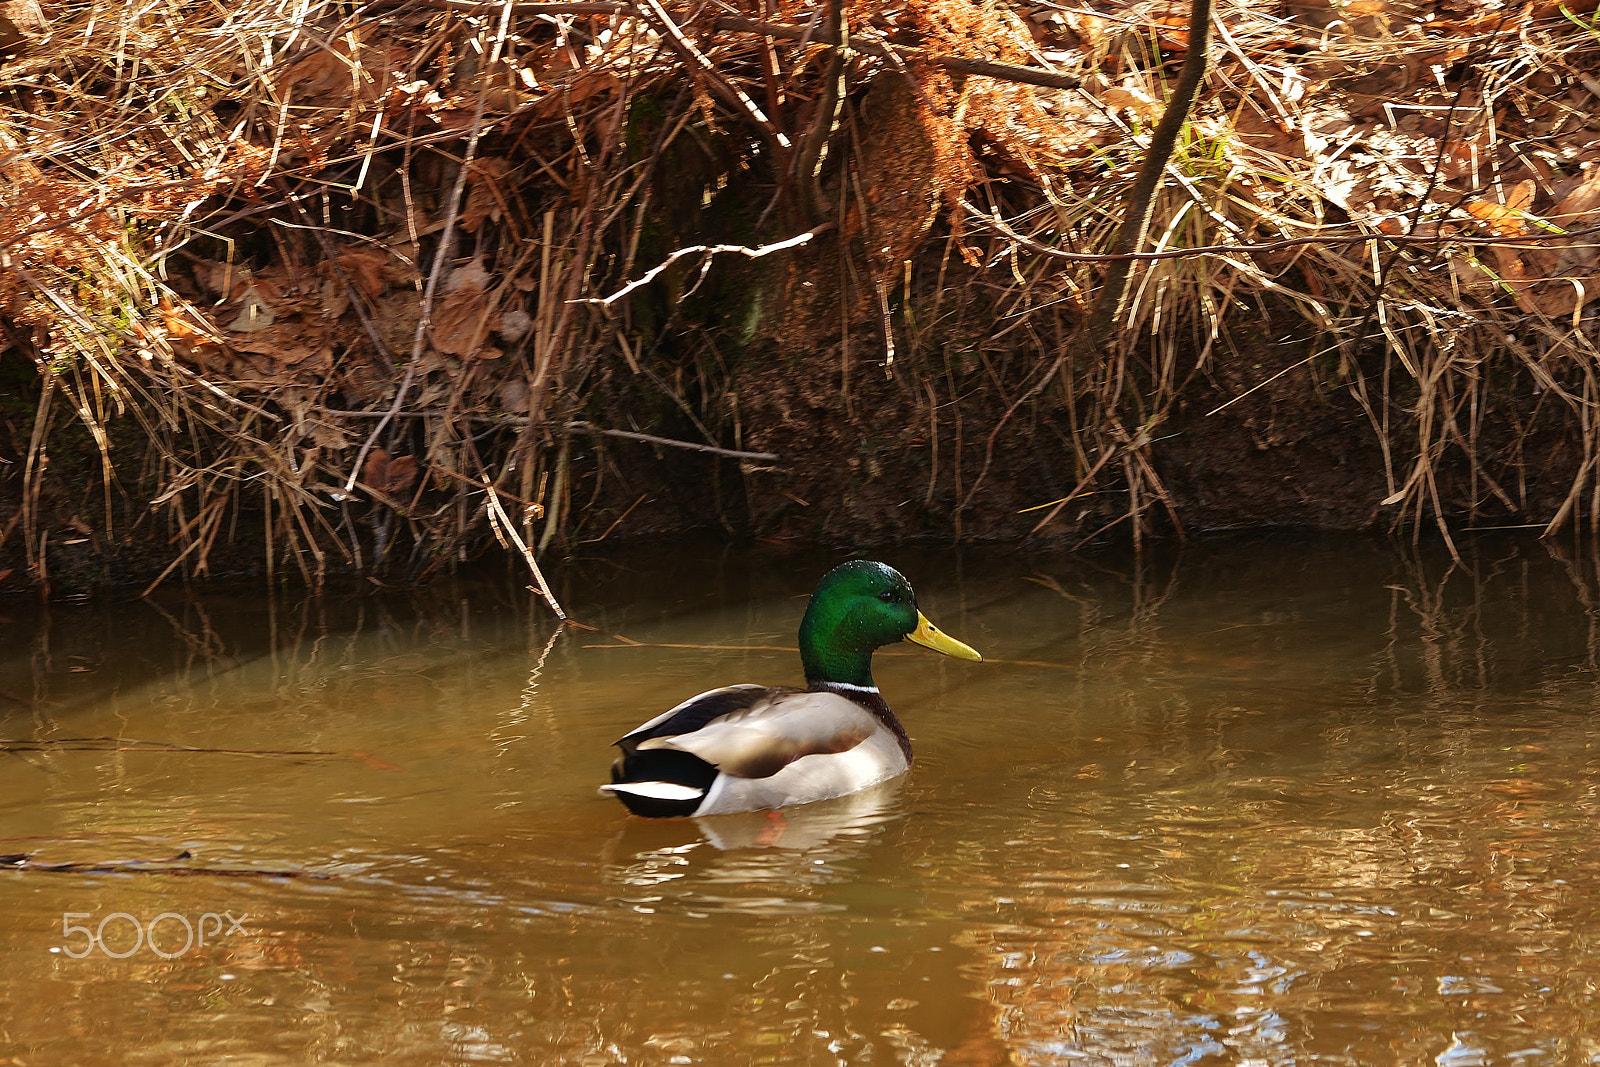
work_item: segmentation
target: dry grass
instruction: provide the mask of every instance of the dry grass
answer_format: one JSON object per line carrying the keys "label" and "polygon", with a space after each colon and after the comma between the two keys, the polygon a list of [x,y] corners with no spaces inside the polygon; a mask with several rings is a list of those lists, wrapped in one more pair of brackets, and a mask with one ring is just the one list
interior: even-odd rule
{"label": "dry grass", "polygon": [[[1068,477],[1034,529],[1065,522],[1086,495],[1120,487],[1134,534],[1182,514],[1158,472],[1161,438],[1189,397],[1237,399],[1251,387],[1230,372],[1266,313],[1296,318],[1290,373],[1357,399],[1385,461],[1384,515],[1417,528],[1488,514],[1555,528],[1600,517],[1600,427],[1596,424],[1600,198],[1600,26],[1576,9],[1232,4],[1221,8],[1212,71],[1161,189],[1118,346],[1088,361],[1071,354],[1125,192],[1182,50],[1187,8],[976,5],[950,0],[814,9],[775,5],[390,3],[366,8],[258,1],[213,8],[92,3],[45,6],[26,51],[0,65],[0,307],[9,354],[37,368],[38,400],[11,467],[23,509],[10,525],[43,580],[53,514],[70,514],[105,538],[164,538],[174,575],[205,576],[219,547],[261,522],[269,572],[291,569],[315,585],[333,568],[420,578],[497,540],[529,561],[555,541],[614,530],[626,513],[590,511],[613,460],[590,447],[612,430],[663,442],[664,425],[755,468],[774,457],[747,445],[727,352],[804,350],[844,331],[839,405],[852,411],[851,377],[911,366],[935,448],[925,503],[952,486],[948,517],[959,533],[960,503],[983,506],[996,437],[1008,422],[1045,409],[1067,420]],[[967,385],[938,396],[943,348],[981,331],[983,351],[1015,354],[992,379],[981,465],[939,458],[937,411]],[[1582,445],[1563,504],[1544,515],[1525,493],[1524,439],[1553,424]],[[51,441],[68,422],[84,429],[98,458],[88,492],[51,470]],[[836,14],[853,45],[846,61],[826,44]],[[579,457],[597,484],[576,498]]]}

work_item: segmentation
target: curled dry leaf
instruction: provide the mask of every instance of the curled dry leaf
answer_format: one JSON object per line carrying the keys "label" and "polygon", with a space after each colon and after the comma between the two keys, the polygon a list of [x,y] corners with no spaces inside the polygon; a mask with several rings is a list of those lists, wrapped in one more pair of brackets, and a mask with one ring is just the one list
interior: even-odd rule
{"label": "curled dry leaf", "polygon": [[222,342],[207,325],[200,325],[204,320],[188,314],[167,302],[163,302],[159,309],[161,321],[170,340],[185,346],[192,352],[203,348],[220,351]]}
{"label": "curled dry leaf", "polygon": [[[389,257],[380,251],[369,249],[352,249],[341,253],[334,259],[340,271],[361,293],[370,302],[374,302],[383,294],[385,287],[384,271]],[[336,273],[327,268],[325,273]]]}
{"label": "curled dry leaf", "polygon": [[[1524,236],[1527,231],[1526,220],[1522,207],[1526,199],[1519,187],[1508,194],[1506,204],[1483,200],[1470,201],[1464,205],[1468,213],[1485,223],[1494,236],[1504,238]],[[1515,296],[1520,307],[1528,311],[1535,310],[1531,297],[1526,296],[1525,292],[1537,279],[1531,277],[1517,250],[1503,245],[1491,245],[1490,249],[1500,280]]]}
{"label": "curled dry leaf", "polygon": [[1476,218],[1486,223],[1495,237],[1515,237],[1524,235],[1526,231],[1524,217],[1522,212],[1507,205],[1485,200],[1477,200],[1466,203],[1465,209]]}
{"label": "curled dry leaf", "polygon": [[350,59],[328,50],[315,49],[289,67],[284,83],[298,92],[322,100],[333,98],[343,90],[342,96],[347,99],[355,78]]}
{"label": "curled dry leaf", "polygon": [[1150,26],[1155,32],[1160,47],[1167,52],[1183,52],[1188,50],[1188,33],[1190,21],[1187,16],[1174,14],[1154,17]]}
{"label": "curled dry leaf", "polygon": [[360,30],[345,32],[306,54],[290,65],[283,82],[297,101],[314,99],[319,107],[344,107],[353,102],[369,103],[385,96],[397,82],[396,72],[406,66],[408,58],[404,50],[380,44],[370,45],[361,40]]}
{"label": "curled dry leaf", "polygon": [[[1574,316],[1586,305],[1600,296],[1600,250],[1593,234],[1580,233],[1573,237],[1542,241],[1540,247],[1522,253],[1522,257],[1540,284],[1527,301],[1519,300],[1526,309],[1534,310],[1554,320]],[[1591,165],[1588,172],[1544,217],[1549,227],[1565,232],[1584,231],[1600,223],[1600,167]]]}
{"label": "curled dry leaf", "polygon": [[[620,88],[623,84],[620,78],[608,71],[596,69],[584,71],[571,78],[561,91],[548,93],[541,99],[534,109],[537,114],[556,116],[576,105]],[[562,63],[542,73],[544,81],[557,81],[561,79],[551,76],[559,72]]]}
{"label": "curled dry leaf", "polygon": [[361,481],[378,493],[394,498],[402,494],[415,483],[418,473],[418,465],[415,457],[409,455],[392,457],[381,446],[371,452],[363,466]]}
{"label": "curled dry leaf", "polygon": [[[1587,229],[1600,225],[1600,163],[1590,165],[1588,175],[1550,211],[1548,218],[1551,223],[1568,232]],[[1600,264],[1600,243],[1592,234],[1559,242],[1562,265],[1592,268]]]}
{"label": "curled dry leaf", "polygon": [[385,267],[389,257],[380,251],[369,249],[350,249],[318,264],[317,269],[322,278],[320,297],[325,316],[331,320],[340,318],[350,307],[350,291],[352,287],[361,294],[369,308],[374,307],[386,289]]}
{"label": "curled dry leaf", "polygon": [[277,318],[270,301],[272,296],[278,295],[276,287],[259,280],[252,280],[245,286],[238,314],[226,327],[230,331],[247,333],[261,330],[271,326]]}
{"label": "curled dry leaf", "polygon": [[0,10],[0,55],[20,54],[28,50],[32,39],[30,34],[26,33],[10,15],[9,11]]}
{"label": "curled dry leaf", "polygon": [[[1510,290],[1523,311],[1556,319],[1572,315],[1600,294],[1599,278],[1595,269],[1597,253],[1593,240],[1582,237],[1560,241],[1542,240],[1540,247],[1490,246],[1501,283]],[[1600,215],[1600,171],[1581,182],[1546,215],[1547,224],[1533,224],[1536,217],[1527,210],[1535,198],[1535,183],[1526,180],[1508,191],[1505,204],[1479,200],[1464,205],[1469,214],[1485,223],[1496,237],[1547,236],[1549,225],[1568,231],[1592,226]]]}
{"label": "curled dry leaf", "polygon": [[348,287],[334,277],[325,277],[322,282],[320,296],[324,315],[330,321],[340,319],[351,305]]}
{"label": "curled dry leaf", "polygon": [[1137,88],[1114,87],[1104,91],[1100,97],[1100,102],[1109,108],[1130,110],[1147,119],[1157,114],[1161,108],[1148,94]]}
{"label": "curled dry leaf", "polygon": [[336,451],[350,447],[354,443],[350,432],[340,426],[318,420],[310,425],[308,437],[315,447]]}
{"label": "curled dry leaf", "polygon": [[406,231],[394,234],[382,235],[376,239],[385,252],[382,269],[383,279],[391,286],[414,286],[419,282],[420,276],[416,265],[419,253],[418,246]]}
{"label": "curled dry leaf", "polygon": [[462,266],[451,271],[445,282],[445,292],[453,292],[466,288],[487,289],[491,279],[488,271],[484,267],[483,259],[480,254]]}
{"label": "curled dry leaf", "polygon": [[461,357],[479,355],[487,336],[496,324],[489,295],[476,286],[467,286],[450,293],[440,304],[433,318],[433,344],[440,352]]}
{"label": "curled dry leaf", "polygon": [[477,234],[486,220],[498,221],[502,217],[505,200],[498,183],[515,168],[507,158],[491,157],[475,161],[470,174],[470,189],[466,204],[460,215],[459,224],[465,232]]}

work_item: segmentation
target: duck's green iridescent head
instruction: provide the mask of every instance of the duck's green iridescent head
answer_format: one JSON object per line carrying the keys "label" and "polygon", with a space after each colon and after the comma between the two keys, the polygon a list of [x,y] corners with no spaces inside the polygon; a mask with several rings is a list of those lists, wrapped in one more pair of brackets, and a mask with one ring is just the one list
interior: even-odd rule
{"label": "duck's green iridescent head", "polygon": [[799,645],[808,684],[828,682],[876,688],[871,675],[871,652],[883,646],[903,639],[960,659],[981,660],[981,656],[968,646],[942,633],[919,612],[912,587],[900,573],[884,564],[870,561],[851,561],[825,574],[812,596],[799,631]]}

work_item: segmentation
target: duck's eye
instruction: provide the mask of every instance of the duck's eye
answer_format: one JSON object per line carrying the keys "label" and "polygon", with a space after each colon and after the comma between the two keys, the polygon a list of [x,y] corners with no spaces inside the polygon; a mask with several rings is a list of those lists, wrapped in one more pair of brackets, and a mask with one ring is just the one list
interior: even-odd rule
{"label": "duck's eye", "polygon": [[897,599],[894,590],[885,590],[879,594],[879,599],[886,603],[892,603]]}

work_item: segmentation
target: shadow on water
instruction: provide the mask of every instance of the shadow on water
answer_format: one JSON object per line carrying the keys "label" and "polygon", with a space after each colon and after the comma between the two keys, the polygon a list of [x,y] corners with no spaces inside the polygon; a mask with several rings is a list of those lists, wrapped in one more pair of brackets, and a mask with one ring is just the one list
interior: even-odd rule
{"label": "shadow on water", "polygon": [[[1600,659],[1600,562],[1592,551],[1500,538],[1472,542],[1462,558],[1362,539],[1253,537],[1198,541],[1165,555],[1062,557],[914,550],[894,554],[931,618],[987,654],[977,667],[893,647],[875,671],[918,746],[913,774],[862,795],[782,813],[661,822],[633,819],[598,793],[616,736],[703,687],[735,681],[794,681],[794,631],[811,582],[836,559],[764,549],[743,553],[617,552],[564,567],[558,595],[591,630],[557,630],[534,597],[513,584],[466,581],[416,594],[367,589],[310,600],[240,593],[111,605],[0,601],[0,852],[60,863],[173,858],[205,874],[0,870],[0,998],[15,1006],[0,1051],[24,1059],[90,1064],[228,1057],[260,1062],[858,1063],[1599,1063],[1600,908],[1594,715]],[[182,922],[225,913],[240,921],[209,943],[182,947]]]}

